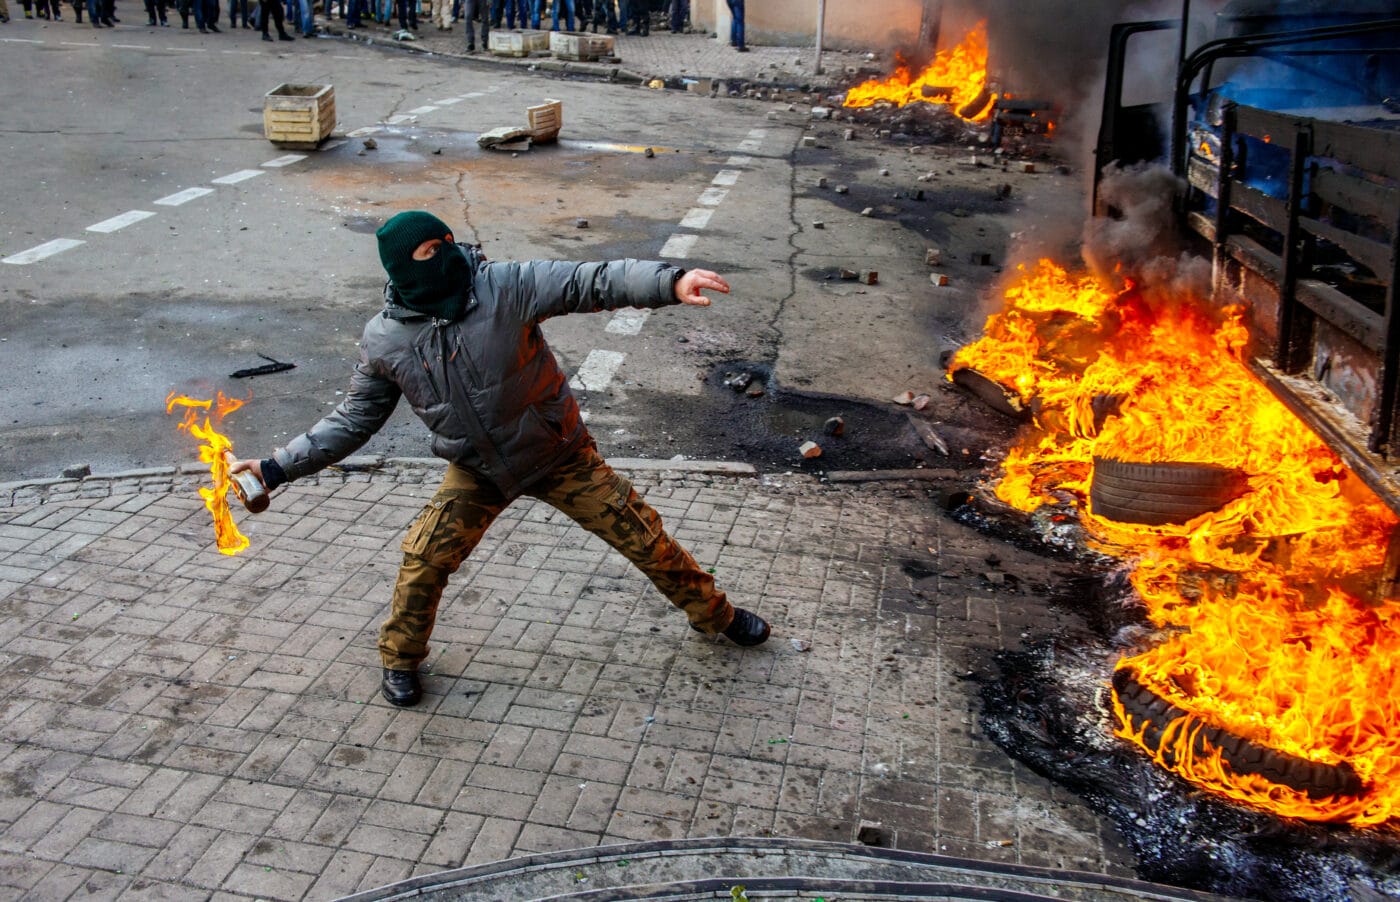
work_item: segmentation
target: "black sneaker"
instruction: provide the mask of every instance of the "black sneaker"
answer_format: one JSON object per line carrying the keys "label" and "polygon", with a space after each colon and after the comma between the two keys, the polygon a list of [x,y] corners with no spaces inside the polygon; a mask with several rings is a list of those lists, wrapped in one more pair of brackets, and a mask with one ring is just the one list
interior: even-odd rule
{"label": "black sneaker", "polygon": [[410,707],[416,705],[421,699],[422,693],[420,680],[416,670],[411,671],[393,670],[384,668],[381,687],[383,696],[390,704],[400,707]]}
{"label": "black sneaker", "polygon": [[[770,636],[770,626],[764,619],[745,609],[735,607],[733,621],[723,632],[724,636],[741,647],[752,647],[764,643]],[[705,631],[691,623],[691,628],[700,633]]]}

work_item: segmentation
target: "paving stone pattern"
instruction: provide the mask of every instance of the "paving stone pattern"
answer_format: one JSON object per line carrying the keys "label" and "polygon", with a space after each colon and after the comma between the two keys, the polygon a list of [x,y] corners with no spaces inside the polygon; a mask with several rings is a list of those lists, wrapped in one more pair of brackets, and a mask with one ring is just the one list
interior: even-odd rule
{"label": "paving stone pattern", "polygon": [[773,621],[773,640],[751,651],[700,636],[619,556],[545,505],[525,500],[508,509],[445,595],[419,708],[396,710],[381,699],[375,639],[393,581],[403,531],[441,474],[433,467],[396,466],[373,472],[326,473],[283,490],[265,515],[240,518],[253,547],[239,558],[216,554],[194,474],[165,471],[7,487],[0,494],[0,679],[0,895],[30,898],[331,898],[420,874],[517,855],[638,840],[764,834],[853,842],[861,820],[879,821],[898,848],[1127,875],[1132,861],[1110,826],[1072,797],[1011,761],[979,733],[974,686],[960,677],[989,651],[1056,627],[1058,615],[1036,597],[979,580],[991,541],[941,517],[923,491],[906,482],[827,487],[805,476],[737,477],[635,471],[633,481],[734,599]]}

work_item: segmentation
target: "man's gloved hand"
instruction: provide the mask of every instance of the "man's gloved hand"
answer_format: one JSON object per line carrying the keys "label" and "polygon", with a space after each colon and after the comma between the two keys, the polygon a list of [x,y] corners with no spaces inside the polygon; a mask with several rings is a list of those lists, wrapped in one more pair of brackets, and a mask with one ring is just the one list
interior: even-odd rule
{"label": "man's gloved hand", "polygon": [[269,492],[287,482],[286,474],[274,460],[270,458],[262,460],[240,460],[230,465],[230,474],[248,471],[252,472]]}

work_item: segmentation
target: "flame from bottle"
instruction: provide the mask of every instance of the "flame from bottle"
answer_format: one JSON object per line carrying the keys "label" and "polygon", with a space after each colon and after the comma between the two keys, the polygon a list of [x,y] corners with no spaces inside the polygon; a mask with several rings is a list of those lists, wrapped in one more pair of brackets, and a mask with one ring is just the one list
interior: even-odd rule
{"label": "flame from bottle", "polygon": [[226,397],[221,391],[213,400],[195,399],[172,392],[166,399],[167,414],[172,414],[177,406],[185,408],[184,418],[177,427],[202,442],[198,450],[199,461],[210,466],[212,487],[201,487],[198,491],[213,519],[218,550],[224,555],[236,555],[249,547],[249,541],[238,529],[233,520],[227,498],[231,485],[226,453],[232,450],[231,441],[216,428],[226,415],[240,408],[245,404],[244,400]]}

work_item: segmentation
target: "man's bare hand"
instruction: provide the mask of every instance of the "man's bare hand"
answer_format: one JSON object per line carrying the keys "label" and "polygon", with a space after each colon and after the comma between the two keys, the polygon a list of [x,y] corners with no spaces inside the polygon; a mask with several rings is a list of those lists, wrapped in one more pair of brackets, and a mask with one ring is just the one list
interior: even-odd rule
{"label": "man's bare hand", "polygon": [[694,269],[686,272],[674,285],[675,296],[681,303],[689,305],[710,306],[711,299],[702,294],[702,290],[712,290],[727,294],[731,291],[729,284],[715,272],[701,269]]}
{"label": "man's bare hand", "polygon": [[261,471],[261,460],[241,460],[235,462],[230,465],[230,474],[234,474],[246,471],[250,471],[257,477],[260,482],[266,484]]}

